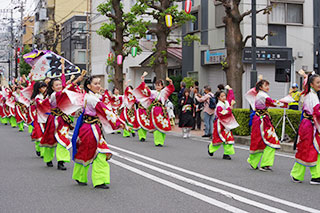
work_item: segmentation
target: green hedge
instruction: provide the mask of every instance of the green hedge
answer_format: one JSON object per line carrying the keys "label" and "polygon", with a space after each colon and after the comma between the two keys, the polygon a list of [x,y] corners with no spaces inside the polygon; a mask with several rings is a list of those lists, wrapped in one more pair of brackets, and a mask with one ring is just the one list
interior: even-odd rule
{"label": "green hedge", "polygon": [[[250,135],[249,121],[250,117],[250,110],[248,109],[233,109],[233,113],[236,119],[240,126],[232,131],[235,135],[246,136]],[[293,125],[296,130],[297,130],[300,123],[301,115],[301,111],[291,110],[287,110],[287,114],[289,119]],[[275,126],[281,118],[283,115],[283,109],[270,109],[268,110],[271,116],[273,125]],[[292,139],[296,136],[289,124],[287,120],[286,122],[286,134]],[[282,123],[282,122],[281,123],[276,130],[276,132],[280,140],[281,135]]]}

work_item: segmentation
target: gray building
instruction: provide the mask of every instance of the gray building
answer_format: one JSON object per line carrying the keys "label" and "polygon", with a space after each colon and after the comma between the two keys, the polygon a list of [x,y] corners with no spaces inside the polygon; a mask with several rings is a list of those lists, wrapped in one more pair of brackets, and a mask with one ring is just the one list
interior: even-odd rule
{"label": "gray building", "polygon": [[[263,40],[257,40],[257,67],[258,75],[261,74],[270,82],[270,94],[274,99],[282,98],[287,92],[288,84],[275,80],[281,78],[284,71],[291,71],[290,82],[300,82],[300,78],[296,71],[303,69],[306,71],[312,71],[316,65],[316,58],[313,53],[317,50],[316,44],[319,40],[319,22],[316,27],[315,19],[319,19],[319,1],[291,0],[259,0],[257,4],[257,10],[264,8],[273,3],[274,7],[270,15],[257,14],[257,35],[264,35],[272,31],[276,35]],[[194,0],[191,13],[197,18],[197,22],[186,24],[183,28],[183,35],[190,34],[198,35],[201,39],[201,43],[195,42],[190,46],[183,46],[183,59],[182,72],[184,76],[191,76],[199,80],[201,86],[209,85],[215,90],[217,85],[221,83],[226,84],[226,77],[225,73],[222,69],[221,61],[226,57],[225,40],[225,29],[223,21],[225,14],[224,6],[219,1],[203,0]],[[246,44],[243,55],[244,69],[243,80],[243,94],[250,89],[251,52],[250,48],[251,44],[251,39]],[[240,26],[244,39],[247,35],[251,35],[251,16],[246,16]],[[239,7],[240,11],[244,12],[251,9],[251,0],[242,0]],[[245,100],[243,107],[248,107],[248,103]]]}
{"label": "gray building", "polygon": [[77,15],[72,17],[66,21],[62,24],[63,30],[62,28],[61,49],[61,55],[77,66],[81,69],[86,69],[86,59],[87,55],[86,51],[87,39],[86,16]]}
{"label": "gray building", "polygon": [[314,68],[315,70],[319,75],[320,71],[320,11],[320,2],[319,0],[315,0],[313,1],[314,3],[313,7],[314,9]]}

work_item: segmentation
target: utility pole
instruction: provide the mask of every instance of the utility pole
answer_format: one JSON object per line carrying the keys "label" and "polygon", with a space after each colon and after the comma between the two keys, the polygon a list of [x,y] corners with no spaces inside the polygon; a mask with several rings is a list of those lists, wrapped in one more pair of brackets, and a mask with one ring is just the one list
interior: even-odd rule
{"label": "utility pole", "polygon": [[[23,49],[23,26],[24,22],[23,17],[24,9],[23,0],[20,0],[21,5],[20,5],[21,21],[20,19],[21,24],[20,29],[20,41],[17,42],[17,47],[21,47],[20,48],[20,49],[19,54],[18,54],[17,50],[16,53],[16,58],[17,56],[16,64],[17,62],[16,67],[18,66],[18,58],[20,55]],[[18,73],[19,75],[18,69],[16,69],[15,77],[18,78]],[[19,72],[20,70],[20,65],[19,67]],[[19,49],[19,48],[16,48],[18,49]]]}
{"label": "utility pole", "polygon": [[254,87],[255,87],[257,80],[256,60],[256,0],[251,0],[252,4],[252,49],[252,69],[250,73],[250,78],[251,88]]}
{"label": "utility pole", "polygon": [[12,76],[12,67],[13,69],[12,62],[12,52],[14,45],[13,27],[13,9],[11,9],[10,27],[11,39],[11,43],[9,53],[9,72],[8,77],[9,75],[9,80],[11,80]]}
{"label": "utility pole", "polygon": [[87,0],[87,15],[86,26],[87,30],[86,37],[86,69],[89,74],[91,74],[91,15],[92,11],[91,10],[92,0]]}

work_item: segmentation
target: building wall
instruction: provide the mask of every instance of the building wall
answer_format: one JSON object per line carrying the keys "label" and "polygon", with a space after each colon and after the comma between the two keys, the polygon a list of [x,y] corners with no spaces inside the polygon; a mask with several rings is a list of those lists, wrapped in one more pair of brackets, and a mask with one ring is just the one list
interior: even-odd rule
{"label": "building wall", "polygon": [[100,84],[106,89],[111,89],[113,85],[108,83],[107,64],[107,58],[108,54],[111,50],[111,45],[109,40],[104,38],[96,33],[94,32],[96,31],[100,28],[101,24],[107,20],[104,16],[96,14],[98,13],[97,9],[98,5],[106,1],[102,0],[92,0],[92,8],[91,12],[94,14],[92,18],[91,29],[92,27],[91,40],[91,61],[92,75],[101,75],[105,76],[103,80],[105,81]]}
{"label": "building wall", "polygon": [[[215,90],[218,83],[227,83],[224,71],[221,69],[221,65],[211,65],[201,66],[201,51],[216,49],[225,48],[225,31],[224,27],[216,26],[216,22],[220,21],[216,17],[217,13],[222,12],[220,7],[215,5],[214,1],[195,0],[193,6],[193,10],[199,8],[200,16],[203,20],[203,14],[207,11],[202,7],[204,6],[208,8],[208,29],[203,29],[195,34],[203,38],[203,31],[208,31],[208,44],[204,43],[194,42],[193,49],[188,47],[183,46],[183,73],[187,76],[192,64],[193,66],[193,71],[198,72],[200,86],[209,85]],[[313,56],[314,48],[313,42],[314,38],[313,31],[313,1],[304,1],[303,8],[303,25],[286,25],[286,47],[292,48],[294,62],[292,66],[294,74],[303,67],[308,71],[313,70],[313,66],[314,60]],[[287,87],[285,83],[279,83],[275,82],[275,64],[258,64],[257,66],[258,74],[263,74],[266,79],[270,81],[270,93],[273,98],[282,98]],[[260,36],[268,33],[269,15],[257,14],[257,35]],[[243,75],[243,94],[249,89],[250,83],[250,76],[251,64],[245,64],[244,68],[245,72]],[[246,16],[241,24],[241,29],[244,39],[247,35],[251,35],[251,16]],[[251,9],[251,0],[242,0],[239,10],[243,12]],[[269,0],[262,0],[257,2],[257,10],[266,7],[268,4]],[[268,47],[268,39],[264,40],[257,40],[257,47]],[[296,82],[300,80],[297,75],[293,75],[292,80]],[[251,45],[251,40],[245,46],[250,47]],[[200,25],[202,24],[202,20],[200,20]],[[246,103],[244,106],[248,106]]]}
{"label": "building wall", "polygon": [[24,27],[23,42],[24,45],[32,45],[33,41],[33,31],[34,25],[35,19],[34,21],[34,16],[30,17],[24,17]]}
{"label": "building wall", "polygon": [[320,1],[318,0],[313,0],[314,4],[313,9],[314,7],[313,13],[314,11],[314,67],[318,74],[319,73],[320,73],[320,35],[320,12],[319,14],[320,8]]}

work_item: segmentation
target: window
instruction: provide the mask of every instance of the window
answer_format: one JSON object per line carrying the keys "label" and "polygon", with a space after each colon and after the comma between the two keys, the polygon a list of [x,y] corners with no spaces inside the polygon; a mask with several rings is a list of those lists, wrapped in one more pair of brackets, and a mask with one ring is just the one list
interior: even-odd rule
{"label": "window", "polygon": [[294,23],[303,24],[303,5],[301,4],[287,4],[287,23]]}
{"label": "window", "polygon": [[76,63],[81,63],[82,64],[86,63],[86,51],[78,51],[78,56],[76,61],[78,62]]}
{"label": "window", "polygon": [[225,9],[223,5],[222,4],[218,4],[216,5],[215,6],[215,26],[217,27],[221,27],[225,26],[224,21],[223,23],[223,18],[224,18],[226,14],[225,13]]}
{"label": "window", "polygon": [[80,32],[84,32],[86,29],[86,23],[84,22],[79,22],[78,25],[78,29]]}
{"label": "window", "polygon": [[283,3],[272,3],[274,6],[270,15],[269,16],[269,21],[270,23],[279,24],[303,24],[303,4]]}
{"label": "window", "polygon": [[195,12],[191,12],[191,16],[192,14],[196,19],[194,22],[190,21],[187,23],[187,32],[191,33],[190,32],[198,31],[199,29],[199,12],[197,11],[193,11]]}
{"label": "window", "polygon": [[279,25],[269,24],[268,27],[268,32],[272,32],[273,34],[273,36],[269,36],[268,39],[268,45],[271,46],[286,46],[286,35],[287,37],[286,30],[286,25]]}

